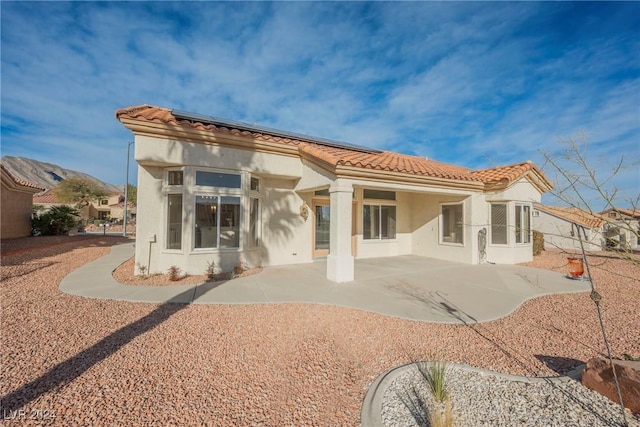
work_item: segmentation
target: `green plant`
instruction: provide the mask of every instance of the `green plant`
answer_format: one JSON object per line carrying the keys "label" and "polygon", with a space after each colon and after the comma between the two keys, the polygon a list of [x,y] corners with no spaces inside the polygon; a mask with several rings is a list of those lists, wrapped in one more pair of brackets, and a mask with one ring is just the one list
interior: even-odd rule
{"label": "green plant", "polygon": [[420,374],[427,384],[430,391],[437,402],[442,403],[448,398],[448,385],[446,379],[447,366],[445,361],[436,361],[432,362],[422,362],[418,363],[418,369]]}
{"label": "green plant", "polygon": [[634,357],[631,355],[627,353],[623,353],[623,356],[624,360],[633,361],[640,361],[640,357]]}
{"label": "green plant", "polygon": [[41,235],[60,235],[68,233],[73,228],[77,226],[79,213],[78,210],[68,206],[63,205],[61,206],[53,206],[48,210],[41,213],[37,211],[33,213],[32,224],[32,234],[36,236]]}
{"label": "green plant", "polygon": [[168,270],[169,281],[176,281],[180,280],[181,276],[181,269],[173,264]]}

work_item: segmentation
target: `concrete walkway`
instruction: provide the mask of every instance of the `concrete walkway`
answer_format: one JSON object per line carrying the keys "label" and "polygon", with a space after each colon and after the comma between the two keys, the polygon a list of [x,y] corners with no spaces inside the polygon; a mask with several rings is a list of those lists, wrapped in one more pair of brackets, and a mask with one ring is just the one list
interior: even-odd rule
{"label": "concrete walkway", "polygon": [[60,289],[65,293],[93,298],[140,302],[164,303],[228,304],[280,303],[295,302],[324,304],[355,308],[412,320],[451,323],[472,323],[492,320],[508,315],[528,299],[547,294],[590,291],[588,282],[574,281],[556,272],[520,266],[483,264],[475,266],[409,255],[385,258],[356,260],[354,282],[338,284],[328,281],[325,276],[326,263],[322,262],[265,268],[260,274],[225,282],[206,283],[197,285],[149,286],[131,286],[120,284],[112,278],[112,271],[133,255],[133,243],[114,246],[109,254],[72,272],[61,282]]}

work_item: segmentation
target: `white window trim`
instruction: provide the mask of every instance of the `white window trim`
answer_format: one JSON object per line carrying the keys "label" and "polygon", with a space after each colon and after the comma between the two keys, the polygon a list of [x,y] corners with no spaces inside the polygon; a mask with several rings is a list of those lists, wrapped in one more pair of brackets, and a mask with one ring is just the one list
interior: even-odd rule
{"label": "white window trim", "polygon": [[[513,211],[514,215],[513,220],[514,220],[513,225],[514,231],[513,236],[514,234],[514,242],[516,246],[532,246],[532,208],[531,204],[519,202],[514,203]],[[517,207],[529,207],[529,231],[528,242],[518,242],[518,231],[516,226],[517,220],[516,215]],[[521,216],[524,211],[524,209],[521,209]]]}
{"label": "white window trim", "polygon": [[[370,244],[394,242],[398,241],[398,214],[397,201],[382,199],[363,199],[362,204],[362,208],[359,210],[362,214],[362,237],[361,241],[365,244]],[[381,236],[377,238],[365,238],[364,233],[364,205],[383,207],[381,206],[392,206],[396,208],[396,230],[394,238],[382,238]],[[380,215],[380,223],[378,224],[381,228],[381,222],[382,218]]]}
{"label": "white window trim", "polygon": [[[488,222],[489,224],[487,236],[488,238],[487,245],[500,248],[504,248],[511,245],[511,234],[509,231],[511,219],[511,215],[510,213],[512,204],[507,201],[493,201],[489,203]],[[491,210],[493,205],[505,205],[506,213],[506,222],[505,226],[506,230],[506,243],[493,243],[493,231],[492,214]]]}
{"label": "white window trim", "polygon": [[[464,200],[459,202],[455,202],[439,203],[440,207],[438,217],[439,227],[438,232],[438,236],[439,244],[441,245],[459,247],[465,247],[465,230],[464,226],[465,222],[465,204]],[[462,243],[452,242],[445,242],[443,239],[443,219],[442,208],[446,206],[462,206]]]}
{"label": "white window trim", "polygon": [[[261,248],[263,245],[262,214],[263,208],[262,210],[263,203],[262,199],[257,192],[251,192],[248,198],[249,204],[247,211],[247,243],[246,250],[255,250]],[[253,242],[253,239],[251,239],[251,223],[250,225],[251,217],[251,204],[252,200],[258,200],[258,209],[259,211],[257,221],[258,239],[258,243],[256,246]]]}
{"label": "white window trim", "polygon": [[[184,232],[184,225],[181,234],[181,249],[173,249],[167,248],[169,236],[168,232],[169,220],[169,216],[168,195],[182,195],[182,210],[181,215],[183,223],[184,224],[185,212],[185,196],[183,191],[178,191],[174,188],[174,191],[163,192],[162,198],[164,207],[164,213],[162,234],[163,238],[162,243],[162,252],[172,254],[184,254],[185,247]],[[172,187],[183,187],[181,186],[170,186]]]}

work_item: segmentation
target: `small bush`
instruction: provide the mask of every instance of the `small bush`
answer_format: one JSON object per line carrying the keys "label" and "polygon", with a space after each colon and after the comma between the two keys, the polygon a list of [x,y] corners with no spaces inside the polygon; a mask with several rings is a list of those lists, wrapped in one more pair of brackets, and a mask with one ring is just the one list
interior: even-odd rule
{"label": "small bush", "polygon": [[248,265],[241,259],[239,259],[234,268],[231,277],[232,279],[240,276],[249,269]]}
{"label": "small bush", "polygon": [[41,235],[60,235],[67,234],[69,231],[77,226],[79,213],[77,209],[72,208],[68,206],[53,206],[48,210],[41,213],[38,211],[33,212],[32,225],[32,234],[36,236]]}
{"label": "small bush", "polygon": [[544,236],[541,232],[534,230],[533,233],[533,255],[536,256],[541,254],[541,252],[545,250],[544,245]]}
{"label": "small bush", "polygon": [[181,276],[181,269],[173,264],[168,270],[169,281],[176,281],[180,280]]}
{"label": "small bush", "polygon": [[421,375],[425,381],[434,398],[437,402],[442,403],[447,400],[448,394],[448,386],[446,380],[446,373],[447,369],[446,362],[442,361],[429,362],[431,363],[424,362],[418,363],[418,368]]}
{"label": "small bush", "polygon": [[137,264],[136,262],[136,266],[138,270],[141,274],[141,275],[145,276],[147,271],[147,267],[144,265],[143,265],[138,262]]}
{"label": "small bush", "polygon": [[207,262],[207,267],[205,271],[205,274],[209,280],[212,280],[216,278],[216,276],[220,275],[222,271],[220,268],[216,266],[214,261],[210,261],[212,262]]}

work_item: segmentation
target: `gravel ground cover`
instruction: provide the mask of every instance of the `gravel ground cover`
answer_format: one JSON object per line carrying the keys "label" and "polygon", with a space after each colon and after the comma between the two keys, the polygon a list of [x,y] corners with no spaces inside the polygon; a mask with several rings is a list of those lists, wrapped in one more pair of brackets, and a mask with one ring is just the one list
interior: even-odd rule
{"label": "gravel ground cover", "polygon": [[[208,282],[225,280],[231,280],[231,272],[217,273],[214,279],[210,279],[205,275],[192,275],[180,276],[176,281],[171,281],[168,273],[163,274],[141,275],[134,275],[135,263],[134,256],[116,268],[113,273],[113,276],[119,283],[136,286],[163,286],[203,284]],[[260,267],[249,269],[235,276],[238,277],[245,277],[257,274],[264,270]]]}
{"label": "gravel ground cover", "polygon": [[[619,406],[605,397],[581,385],[578,381],[570,380],[536,379],[532,381],[522,381],[481,372],[474,372],[459,366],[447,366],[446,376],[453,417],[457,426],[474,427],[502,427],[521,426],[544,427],[578,427],[583,426],[600,427],[625,426]],[[435,401],[416,365],[412,366],[397,377],[385,391],[381,414],[383,425],[391,427],[400,425],[408,427],[428,425],[428,414],[445,405]],[[630,427],[640,427],[640,417],[635,417],[627,410],[627,421]]]}
{"label": "gravel ground cover", "polygon": [[[522,375],[551,375],[562,373],[604,351],[594,307],[587,294],[557,295],[530,300],[510,316],[493,322],[470,325],[451,325],[414,322],[352,309],[310,304],[237,305],[219,306],[133,303],[87,299],[60,293],[58,284],[70,271],[105,254],[118,238],[103,238],[89,244],[79,241],[2,257],[0,387],[3,420],[8,425],[223,425],[358,425],[362,399],[372,381],[385,370],[415,360],[438,358],[501,372]],[[640,322],[640,283],[629,277],[640,277],[640,268],[609,258],[604,266],[616,275],[600,268],[593,273],[603,298],[603,314],[614,354],[640,355],[640,340],[637,327]],[[564,265],[563,254],[544,253],[533,265],[546,268]]]}

